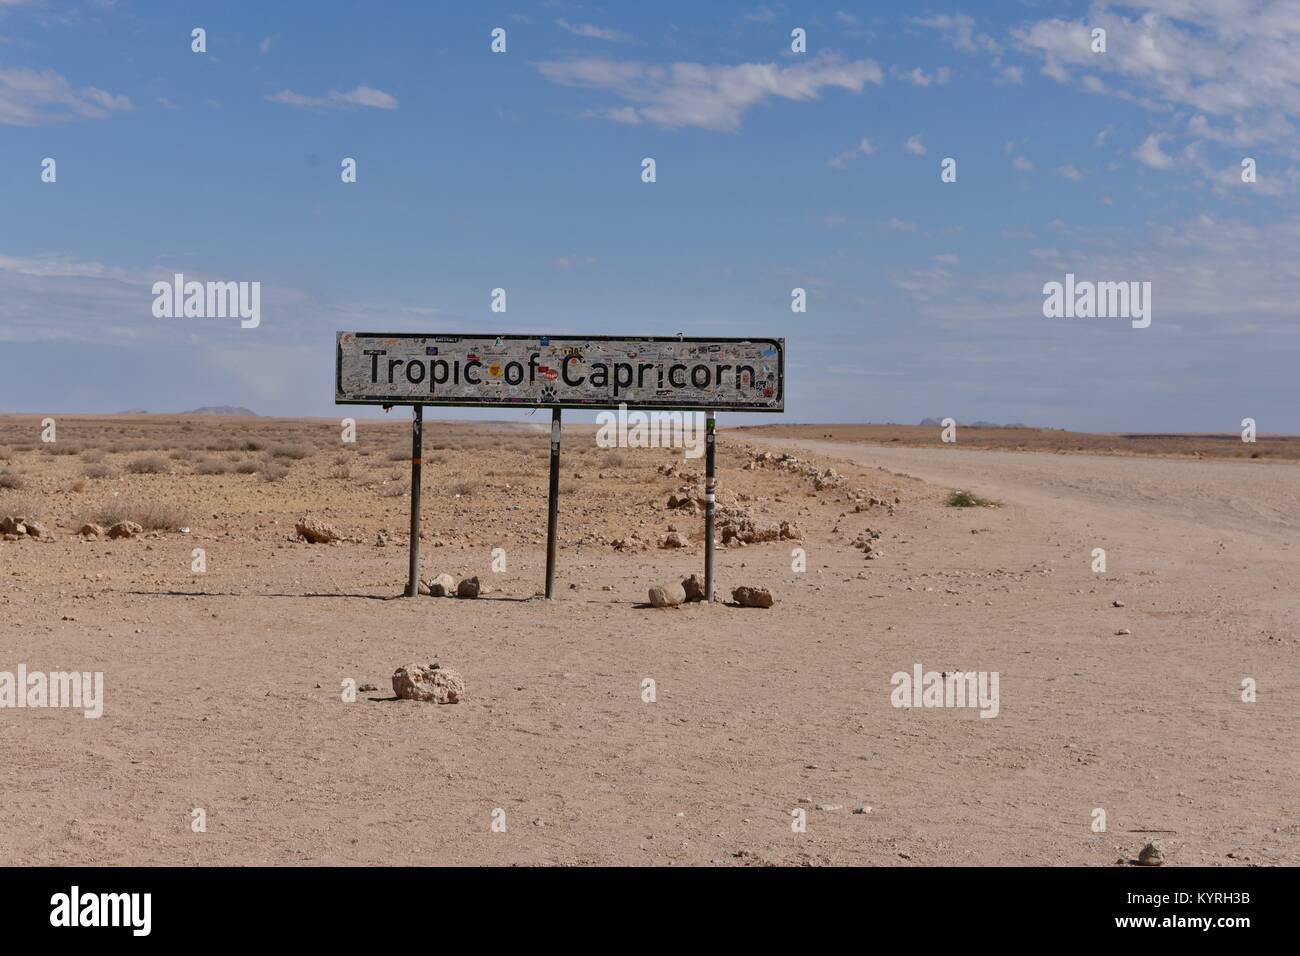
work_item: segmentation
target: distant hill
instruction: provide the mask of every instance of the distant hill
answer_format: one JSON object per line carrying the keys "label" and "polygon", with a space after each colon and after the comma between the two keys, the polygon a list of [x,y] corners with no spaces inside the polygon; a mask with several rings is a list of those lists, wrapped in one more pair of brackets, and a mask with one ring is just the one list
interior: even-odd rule
{"label": "distant hill", "polygon": [[182,412],[178,414],[191,415],[249,416],[257,418],[257,413],[244,407],[224,405],[222,406],[207,406]]}
{"label": "distant hill", "polygon": [[[1031,427],[1022,423],[1001,424],[981,420],[973,422],[957,422],[958,426],[974,428],[1027,428]],[[943,423],[941,418],[925,418],[919,424],[920,426],[937,427],[941,427]]]}

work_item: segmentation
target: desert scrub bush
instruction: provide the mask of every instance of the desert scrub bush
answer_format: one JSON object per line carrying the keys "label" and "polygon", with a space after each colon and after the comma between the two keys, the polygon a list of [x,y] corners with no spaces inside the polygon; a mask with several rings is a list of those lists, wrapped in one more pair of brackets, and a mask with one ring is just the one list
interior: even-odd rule
{"label": "desert scrub bush", "polygon": [[946,501],[947,506],[964,508],[975,507],[1000,507],[1000,502],[980,497],[969,491],[960,490],[951,492]]}
{"label": "desert scrub bush", "polygon": [[260,466],[256,461],[248,460],[237,462],[233,467],[234,473],[245,475],[251,475],[258,472]]}
{"label": "desert scrub bush", "polygon": [[351,470],[351,465],[345,462],[335,465],[328,473],[328,477],[334,479],[349,479],[352,477]]}
{"label": "desert scrub bush", "polygon": [[128,500],[116,500],[98,505],[79,519],[76,524],[93,523],[108,527],[123,521],[133,521],[146,530],[178,530],[188,524],[186,512],[178,506],[170,503],[157,501],[135,502]]}
{"label": "desert scrub bush", "polygon": [[452,484],[450,489],[453,494],[464,497],[471,496],[478,488],[478,482],[470,480],[462,480]]}
{"label": "desert scrub bush", "polygon": [[194,470],[196,475],[221,475],[226,474],[230,470],[229,465],[225,462],[213,459],[203,459],[196,463]]}
{"label": "desert scrub bush", "polygon": [[282,480],[288,476],[290,470],[286,466],[272,462],[267,462],[259,472],[259,476],[262,481],[268,483],[276,482]]}
{"label": "desert scrub bush", "polygon": [[26,479],[21,475],[12,471],[7,470],[0,473],[0,489],[11,490],[19,490],[26,486]]}
{"label": "desert scrub bush", "polygon": [[70,490],[75,493],[79,493],[85,490],[87,486],[86,480],[78,479],[72,482],[70,486]]}
{"label": "desert scrub bush", "polygon": [[81,456],[83,461],[88,464],[94,464],[102,461],[105,453],[103,449],[96,447],[86,447],[81,452]]}
{"label": "desert scrub bush", "polygon": [[82,445],[76,443],[62,442],[51,442],[45,446],[47,453],[54,455],[75,455],[80,454],[83,449]]}
{"label": "desert scrub bush", "polygon": [[293,460],[301,460],[307,458],[313,453],[314,449],[302,444],[288,444],[276,446],[272,452],[273,457],[278,458],[285,458]]}
{"label": "desert scrub bush", "polygon": [[388,452],[386,460],[395,462],[400,461],[409,461],[411,456],[410,450],[407,450],[398,449]]}
{"label": "desert scrub bush", "polygon": [[134,459],[127,464],[127,471],[133,474],[168,474],[169,466],[166,460],[160,456],[154,455]]}
{"label": "desert scrub bush", "polygon": [[406,495],[409,487],[404,483],[399,484],[387,484],[381,487],[378,492],[379,497],[384,498],[394,498]]}
{"label": "desert scrub bush", "polygon": [[96,463],[89,465],[83,469],[83,475],[88,478],[95,479],[102,479],[110,477],[113,473],[111,468],[103,464]]}

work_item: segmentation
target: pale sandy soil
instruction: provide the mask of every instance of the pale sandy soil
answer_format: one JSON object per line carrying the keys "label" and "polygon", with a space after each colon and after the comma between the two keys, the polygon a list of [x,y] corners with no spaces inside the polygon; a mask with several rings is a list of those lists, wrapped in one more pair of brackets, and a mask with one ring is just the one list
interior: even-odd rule
{"label": "pale sandy soil", "polygon": [[[719,549],[719,586],[769,585],[779,598],[774,609],[641,607],[647,588],[702,568],[701,519],[676,516],[663,502],[689,482],[655,473],[670,451],[596,451],[589,430],[566,430],[559,600],[541,602],[546,436],[428,425],[424,573],[477,574],[493,590],[479,601],[392,600],[405,576],[403,465],[404,426],[363,426],[357,448],[339,447],[337,422],[240,422],[77,419],[59,437],[101,451],[106,477],[81,478],[93,451],[58,456],[34,441],[34,420],[0,417],[1,467],[21,480],[0,499],[43,511],[54,540],[0,542],[0,670],[104,670],[107,689],[101,720],[62,710],[0,710],[0,859],[8,863],[154,863],[1113,864],[1158,836],[1176,864],[1300,863],[1300,650],[1300,467],[1287,462],[1201,461],[888,447],[722,434],[721,498],[764,522],[797,521],[803,539]],[[999,671],[1001,714],[892,708],[890,676],[919,662],[927,669]],[[180,508],[189,528],[123,541],[80,541],[79,517],[111,501]],[[395,666],[434,659],[465,674],[467,700],[451,707],[388,700]],[[745,471],[746,447],[789,451],[846,475],[845,485],[815,493],[807,477],[770,468]],[[264,465],[278,441],[310,446],[281,478],[195,472],[203,457]],[[318,546],[288,541],[296,516],[315,512],[358,540]],[[199,448],[158,475],[126,472],[149,443]],[[635,533],[652,542],[672,524],[692,537],[687,550],[617,551],[608,542]],[[1005,502],[1002,508],[944,508],[947,490],[966,487]],[[867,562],[850,544],[866,528],[881,530],[881,558]],[[348,677],[380,688],[345,704],[339,686]],[[851,489],[900,503],[853,512]],[[206,548],[210,570],[191,574],[191,548]],[[491,573],[492,547],[508,551],[507,573]],[[1091,572],[1092,548],[1107,549],[1108,573]],[[807,549],[807,573],[790,570],[794,545]],[[1258,702],[1239,700],[1244,677],[1258,681]],[[190,831],[194,807],[207,811],[208,832]],[[794,808],[807,810],[807,832],[791,832]],[[1090,829],[1095,807],[1107,811],[1107,833]],[[505,809],[507,832],[491,832],[493,809]],[[642,679],[656,681],[657,702],[642,702]],[[237,447],[202,451],[211,434]],[[268,449],[240,451],[250,434]]]}

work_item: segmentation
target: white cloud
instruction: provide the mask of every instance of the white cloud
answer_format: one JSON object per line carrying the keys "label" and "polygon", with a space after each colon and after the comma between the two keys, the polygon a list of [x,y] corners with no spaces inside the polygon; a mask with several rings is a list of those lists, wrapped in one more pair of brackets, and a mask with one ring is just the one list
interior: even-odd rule
{"label": "white cloud", "polygon": [[1167,154],[1163,152],[1160,146],[1161,134],[1150,134],[1142,143],[1133,155],[1143,164],[1156,169],[1169,169],[1172,165],[1172,158]]}
{"label": "white cloud", "polygon": [[952,70],[946,67],[940,67],[932,74],[928,74],[922,69],[918,67],[911,70],[907,70],[897,67],[892,67],[890,73],[896,78],[913,84],[919,87],[927,87],[931,85],[944,85],[951,79]]}
{"label": "white cloud", "polygon": [[905,143],[905,147],[907,151],[915,155],[920,156],[926,155],[927,151],[921,140],[920,134],[915,134],[907,139]]}
{"label": "white cloud", "polygon": [[276,35],[268,36],[262,39],[259,44],[259,49],[262,54],[265,55],[269,54],[275,41],[278,39],[278,34]]}
{"label": "white cloud", "polygon": [[[1080,76],[1084,88],[1162,109],[1188,109],[1231,122],[1238,142],[1277,143],[1298,154],[1292,121],[1300,117],[1300,73],[1294,65],[1300,60],[1300,10],[1292,0],[1127,0],[1121,5],[1135,12],[1131,18],[1117,12],[1115,2],[1096,2],[1085,20],[1043,19],[1011,32],[1021,47],[1043,58],[1043,73],[1065,84],[1082,74],[1104,74],[1114,82],[1104,84],[1096,77]],[[1096,26],[1107,29],[1107,53],[1097,55],[1090,50],[1090,30]]]}
{"label": "white cloud", "polygon": [[313,108],[343,108],[354,106],[396,110],[399,104],[397,98],[387,92],[363,85],[359,85],[348,91],[331,91],[324,97],[310,97],[286,89],[264,97],[269,101],[294,106]]}
{"label": "white cloud", "polygon": [[828,165],[837,168],[844,168],[852,161],[862,156],[874,154],[878,148],[867,138],[863,137],[855,148],[836,155],[828,161]]}
{"label": "white cloud", "polygon": [[598,39],[613,42],[624,42],[630,39],[629,35],[621,31],[603,28],[587,23],[572,23],[564,19],[557,19],[556,24],[568,32],[586,38]]}
{"label": "white cloud", "polygon": [[1070,163],[1056,168],[1055,173],[1061,178],[1076,182],[1080,181],[1084,178],[1083,173]]}
{"label": "white cloud", "polygon": [[1024,71],[1021,66],[1007,66],[1002,71],[1001,76],[1004,81],[1015,84],[1022,84]]}
{"label": "white cloud", "polygon": [[132,109],[131,100],[124,95],[115,95],[93,86],[74,89],[67,79],[53,70],[40,71],[22,68],[0,69],[0,124],[31,127],[83,118],[102,119],[114,113]]}
{"label": "white cloud", "polygon": [[998,53],[1000,45],[991,37],[983,33],[976,32],[974,18],[963,14],[955,15],[938,15],[925,18],[907,18],[908,23],[936,31],[956,49],[969,53],[980,52]]}
{"label": "white cloud", "polygon": [[[689,126],[725,131],[737,130],[746,111],[773,98],[801,101],[818,99],[822,89],[833,88],[861,92],[866,83],[882,84],[884,75],[878,64],[869,60],[847,62],[824,56],[810,62],[787,66],[770,63],[749,63],[730,65],[675,63],[663,66],[641,62],[597,58],[542,62],[537,67],[546,78],[565,85],[607,90],[634,105],[623,108],[634,111],[636,119],[671,128]],[[630,122],[629,113],[617,121]]]}
{"label": "white cloud", "polygon": [[1030,172],[1034,170],[1034,164],[1024,156],[1017,155],[1012,160],[1012,165],[1014,169],[1023,172]]}

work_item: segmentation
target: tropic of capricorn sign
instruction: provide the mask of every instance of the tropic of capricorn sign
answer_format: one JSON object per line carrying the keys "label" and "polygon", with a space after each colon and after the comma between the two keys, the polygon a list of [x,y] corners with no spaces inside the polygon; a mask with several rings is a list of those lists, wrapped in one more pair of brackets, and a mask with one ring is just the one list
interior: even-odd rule
{"label": "tropic of capricorn sign", "polygon": [[705,521],[705,595],[712,601],[715,504],[715,411],[783,412],[784,408],[784,339],[434,334],[338,332],[336,342],[336,404],[413,405],[411,545],[407,595],[417,596],[422,414],[423,405],[552,408],[546,597],[553,595],[557,522],[561,408],[629,408],[707,411]]}

